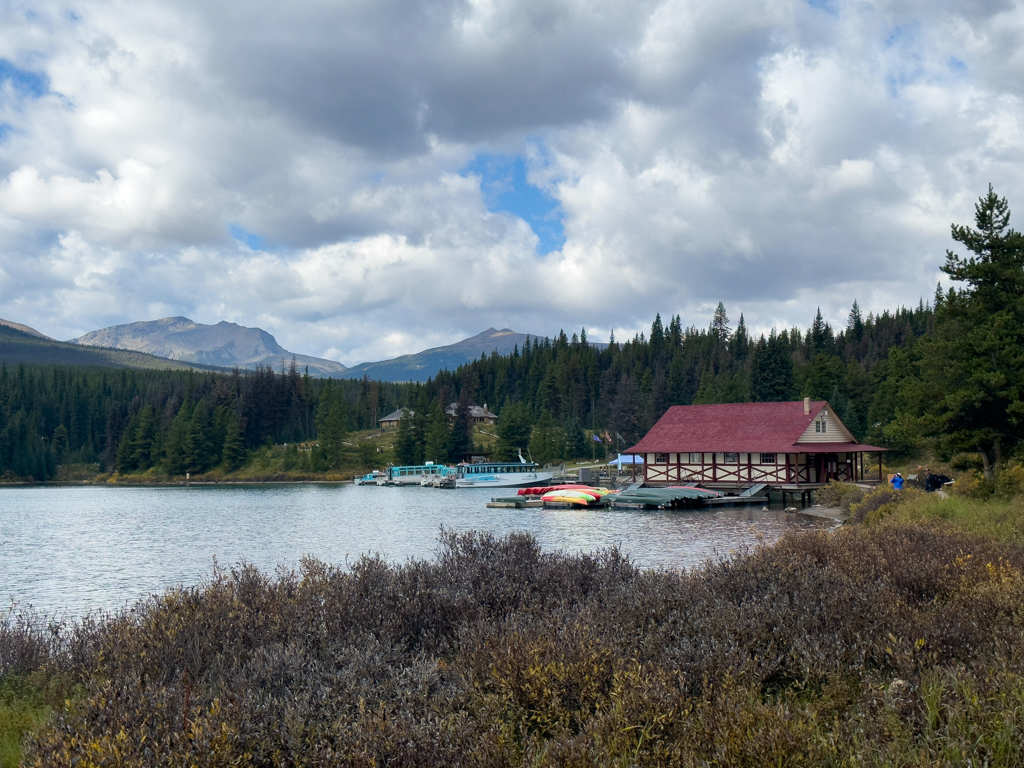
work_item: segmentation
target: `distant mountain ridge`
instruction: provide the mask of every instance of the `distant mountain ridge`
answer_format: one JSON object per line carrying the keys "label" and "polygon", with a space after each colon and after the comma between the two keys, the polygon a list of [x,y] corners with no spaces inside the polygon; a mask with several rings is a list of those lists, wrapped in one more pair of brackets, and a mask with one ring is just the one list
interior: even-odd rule
{"label": "distant mountain ridge", "polygon": [[509,355],[517,346],[520,350],[528,336],[532,339],[541,338],[535,335],[519,333],[507,328],[499,330],[492,327],[477,335],[447,346],[434,348],[384,361],[365,363],[350,367],[344,374],[343,378],[361,378],[365,375],[371,379],[389,382],[426,381],[445,369],[453,371],[460,366],[478,359],[484,353],[490,354],[495,351],[502,355]]}
{"label": "distant mountain ridge", "polygon": [[169,359],[220,367],[252,369],[262,365],[269,365],[276,368],[289,364],[293,357],[300,370],[308,367],[311,376],[339,376],[347,371],[346,366],[335,361],[293,353],[281,347],[271,334],[260,328],[251,328],[224,321],[211,325],[197,323],[186,317],[178,316],[113,326],[88,333],[70,342],[75,344],[133,350]]}
{"label": "distant mountain ridge", "polygon": [[3,326],[17,330],[42,339],[52,340],[51,338],[41,333],[35,329],[25,325],[4,319],[0,319],[0,326]]}
{"label": "distant mountain ridge", "polygon": [[135,351],[97,347],[86,347],[53,339],[27,326],[0,319],[0,362],[7,364],[64,365],[75,365],[154,370],[219,370],[193,363],[172,360]]}

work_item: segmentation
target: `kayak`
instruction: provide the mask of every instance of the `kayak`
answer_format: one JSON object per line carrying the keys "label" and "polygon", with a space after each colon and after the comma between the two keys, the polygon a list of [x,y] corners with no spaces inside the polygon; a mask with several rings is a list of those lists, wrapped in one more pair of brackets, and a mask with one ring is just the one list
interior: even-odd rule
{"label": "kayak", "polygon": [[587,506],[597,500],[595,497],[587,496],[583,494],[571,494],[559,491],[554,491],[543,496],[541,500],[545,503],[568,503],[583,506]]}

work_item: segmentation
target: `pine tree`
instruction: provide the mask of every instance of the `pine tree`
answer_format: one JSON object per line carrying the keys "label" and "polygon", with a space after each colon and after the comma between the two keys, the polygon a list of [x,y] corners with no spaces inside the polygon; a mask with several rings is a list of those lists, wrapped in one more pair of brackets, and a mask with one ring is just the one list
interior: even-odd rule
{"label": "pine tree", "polygon": [[862,339],[864,327],[861,311],[857,301],[855,298],[848,319],[847,330],[850,336],[854,341],[858,342]]}
{"label": "pine tree", "polygon": [[318,441],[327,468],[336,468],[341,465],[344,443],[348,430],[348,421],[347,404],[343,392],[337,390],[329,378],[322,392],[316,418]]}
{"label": "pine tree", "polygon": [[714,314],[711,326],[711,331],[716,338],[723,344],[728,342],[731,332],[731,330],[728,325],[729,320],[723,303],[719,302]]}
{"label": "pine tree", "polygon": [[243,438],[243,431],[237,415],[232,413],[232,418],[227,422],[223,446],[221,451],[223,464],[229,472],[237,470],[245,463],[246,453]]}
{"label": "pine tree", "polygon": [[403,409],[396,427],[396,436],[394,444],[395,460],[398,465],[415,465],[416,448],[412,428],[413,412],[408,409]]}
{"label": "pine tree", "polygon": [[473,449],[472,430],[469,395],[468,389],[463,388],[456,407],[456,413],[449,436],[448,453],[449,461],[461,461],[468,458]]}
{"label": "pine tree", "polygon": [[1024,423],[1024,377],[1024,235],[1009,227],[1010,213],[1006,199],[997,197],[991,186],[975,207],[975,228],[952,225],[952,237],[974,254],[966,259],[949,251],[942,271],[966,287],[949,293],[935,316],[934,336],[921,339],[921,384],[904,391],[905,396],[918,398],[922,430],[933,437],[945,452],[975,450],[982,455],[986,477],[996,474],[1005,455],[1018,444]]}
{"label": "pine tree", "polygon": [[448,460],[449,431],[446,416],[439,400],[435,400],[429,412],[425,431],[424,452],[424,459],[435,463],[442,464]]}
{"label": "pine tree", "polygon": [[528,447],[532,426],[528,410],[524,404],[516,403],[507,400],[500,412],[497,424],[498,442],[494,459],[508,461],[515,459],[520,451]]}

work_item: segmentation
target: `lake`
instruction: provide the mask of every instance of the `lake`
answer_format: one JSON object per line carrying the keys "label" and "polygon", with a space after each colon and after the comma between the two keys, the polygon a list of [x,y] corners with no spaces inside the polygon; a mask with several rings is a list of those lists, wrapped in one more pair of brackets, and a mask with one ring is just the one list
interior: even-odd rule
{"label": "lake", "polygon": [[764,541],[772,542],[786,531],[816,524],[778,509],[763,512],[760,506],[721,508],[711,511],[605,511],[485,508],[494,489],[447,490],[331,484],[276,484],[129,488],[85,486],[8,487],[0,489],[0,599],[48,614],[81,615],[89,611],[115,609],[177,584],[194,585],[210,577],[215,559],[224,568],[245,560],[269,572],[278,567],[293,568],[307,555],[336,564],[351,562],[366,553],[379,553],[392,562],[434,557],[440,529],[490,531],[498,535],[524,530],[534,535],[545,551],[580,552],[617,546],[643,568],[689,568]]}

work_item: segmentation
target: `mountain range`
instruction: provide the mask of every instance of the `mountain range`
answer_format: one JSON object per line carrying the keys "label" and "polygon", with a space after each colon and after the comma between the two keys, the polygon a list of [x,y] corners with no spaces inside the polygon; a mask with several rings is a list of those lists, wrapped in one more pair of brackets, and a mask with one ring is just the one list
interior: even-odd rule
{"label": "mountain range", "polygon": [[170,360],[165,358],[130,350],[86,347],[53,339],[28,326],[0,319],[0,361],[7,364],[72,365],[161,370],[185,369],[208,370],[208,366]]}
{"label": "mountain range", "polygon": [[492,327],[481,333],[450,345],[432,348],[395,358],[347,367],[337,361],[289,352],[266,330],[223,321],[213,325],[197,323],[185,317],[178,316],[113,326],[93,331],[68,342],[57,341],[27,326],[0,319],[0,358],[8,362],[62,363],[147,368],[191,367],[224,370],[234,368],[253,369],[259,365],[269,365],[276,369],[288,366],[293,358],[301,371],[308,367],[310,375],[319,377],[362,378],[391,382],[423,382],[445,369],[452,370],[494,352],[505,355],[523,347],[528,335],[507,328],[499,330]]}
{"label": "mountain range", "polygon": [[225,368],[253,369],[259,366],[270,366],[276,369],[289,365],[293,357],[300,369],[309,368],[311,376],[340,376],[348,369],[339,362],[290,352],[282,347],[271,334],[259,328],[251,328],[224,321],[211,325],[201,324],[180,316],[113,326],[88,333],[71,341],[78,345],[134,350],[169,359]]}
{"label": "mountain range", "polygon": [[477,335],[447,346],[434,348],[384,361],[364,363],[351,367],[343,374],[343,378],[361,378],[365,375],[374,380],[393,382],[404,382],[409,381],[424,382],[442,370],[454,370],[460,366],[477,359],[484,353],[489,354],[496,350],[499,354],[508,355],[517,346],[521,349],[528,335],[506,329],[498,330],[492,327]]}

